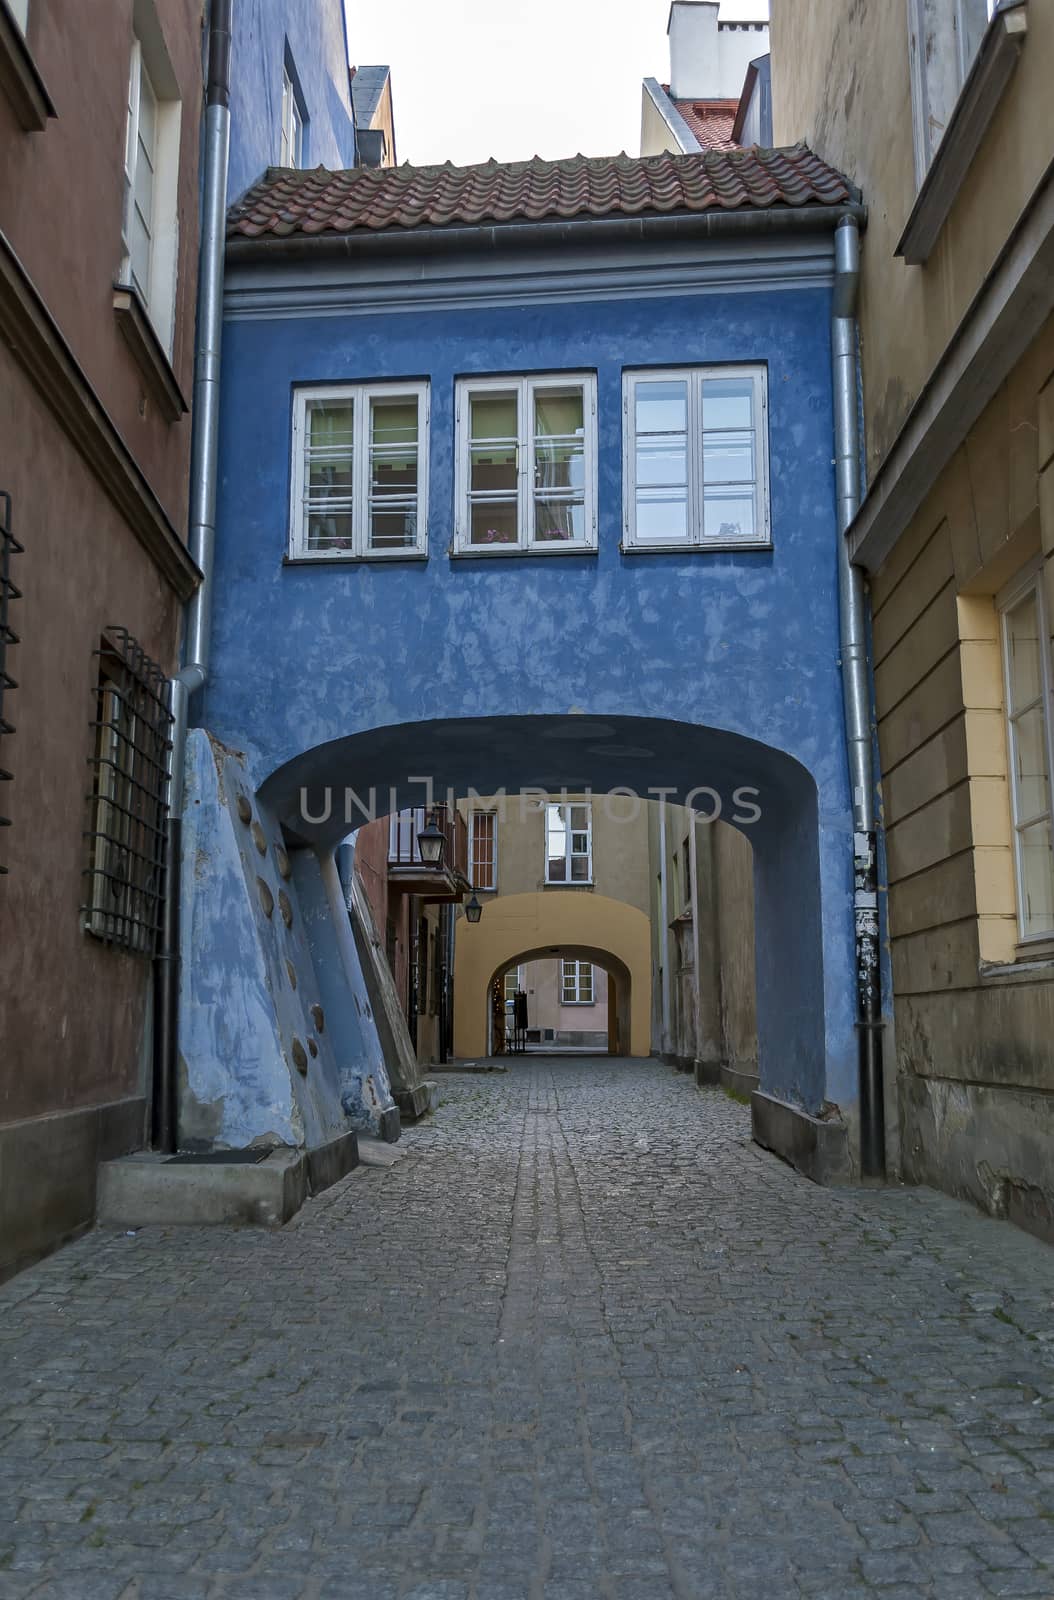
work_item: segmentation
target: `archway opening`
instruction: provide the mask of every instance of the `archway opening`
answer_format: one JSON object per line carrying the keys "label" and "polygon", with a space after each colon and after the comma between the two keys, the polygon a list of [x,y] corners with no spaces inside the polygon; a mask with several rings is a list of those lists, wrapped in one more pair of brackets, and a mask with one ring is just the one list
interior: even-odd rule
{"label": "archway opening", "polygon": [[525,950],[493,971],[483,999],[488,1054],[627,1055],[632,1053],[633,976],[629,967],[610,952],[593,946],[560,944]]}

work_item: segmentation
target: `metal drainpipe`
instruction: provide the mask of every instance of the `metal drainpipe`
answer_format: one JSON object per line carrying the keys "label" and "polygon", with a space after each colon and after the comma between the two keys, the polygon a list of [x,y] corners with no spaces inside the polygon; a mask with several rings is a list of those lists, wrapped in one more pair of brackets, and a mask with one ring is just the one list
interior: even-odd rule
{"label": "metal drainpipe", "polygon": [[170,706],[173,718],[169,764],[166,892],[161,949],[156,966],[155,1050],[152,1136],[156,1147],[169,1154],[178,1148],[178,1064],[179,1058],[180,908],[183,786],[190,697],[204,686],[208,675],[214,550],[227,192],[230,132],[230,63],[233,0],[211,0],[210,8],[204,144],[204,174],[197,313],[189,509],[189,549],[204,577],[186,609],[182,669],[170,684]]}
{"label": "metal drainpipe", "polygon": [[854,903],[858,1014],[861,1171],[866,1178],[885,1176],[885,1149],[876,832],[872,747],[870,678],[867,658],[866,603],[862,570],[851,563],[846,534],[859,509],[861,494],[856,308],[859,277],[859,231],[855,219],[845,217],[835,231],[835,269],[832,329],[841,658],[854,831]]}

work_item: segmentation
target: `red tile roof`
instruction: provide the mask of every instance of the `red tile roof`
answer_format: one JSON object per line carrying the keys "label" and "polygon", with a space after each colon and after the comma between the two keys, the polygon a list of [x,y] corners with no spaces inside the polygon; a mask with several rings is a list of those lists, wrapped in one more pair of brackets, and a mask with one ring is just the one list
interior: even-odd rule
{"label": "red tile roof", "polygon": [[233,239],[333,236],[453,225],[470,226],[556,219],[817,207],[849,203],[859,198],[841,175],[801,144],[783,149],[736,149],[643,157],[575,158],[455,167],[451,165],[339,171],[273,168],[230,209],[227,235]]}
{"label": "red tile roof", "polygon": [[[680,114],[703,149],[727,150],[739,148],[731,136],[740,101],[734,99],[694,100],[687,99],[675,100],[671,98],[671,103]],[[664,92],[669,96],[669,85],[663,85]]]}

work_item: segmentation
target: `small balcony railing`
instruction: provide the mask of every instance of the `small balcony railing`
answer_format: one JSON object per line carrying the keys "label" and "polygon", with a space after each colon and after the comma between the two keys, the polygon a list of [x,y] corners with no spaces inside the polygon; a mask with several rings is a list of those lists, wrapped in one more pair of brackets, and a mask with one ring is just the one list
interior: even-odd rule
{"label": "small balcony railing", "polygon": [[[405,810],[391,815],[388,860],[390,882],[426,899],[456,900],[468,891],[468,830],[464,818],[455,810],[439,804],[429,812],[424,806]],[[444,848],[439,864],[429,864],[422,859],[418,838],[431,814],[444,836]]]}

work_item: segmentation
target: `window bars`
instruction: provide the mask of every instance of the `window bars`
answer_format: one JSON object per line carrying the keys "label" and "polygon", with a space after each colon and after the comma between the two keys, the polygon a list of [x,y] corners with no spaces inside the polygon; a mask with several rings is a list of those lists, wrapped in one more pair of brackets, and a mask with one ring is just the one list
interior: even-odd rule
{"label": "window bars", "polygon": [[[7,719],[4,708],[5,691],[16,689],[17,683],[7,670],[6,652],[7,646],[17,644],[20,639],[9,623],[9,603],[21,598],[21,593],[12,580],[10,574],[10,557],[23,551],[23,546],[15,539],[11,527],[11,497],[5,492],[0,492],[0,737],[12,734],[15,728]],[[12,781],[12,773],[0,766],[0,782]],[[0,813],[0,828],[10,826],[10,819]],[[7,873],[7,868],[0,862],[0,875]]]}
{"label": "window bars", "polygon": [[86,930],[106,943],[147,957],[157,954],[163,913],[167,809],[167,757],[171,722],[166,675],[124,628],[107,629],[97,653],[99,664],[94,727],[95,747],[91,761],[93,781],[89,797],[88,864],[84,874],[87,886],[83,910]]}

